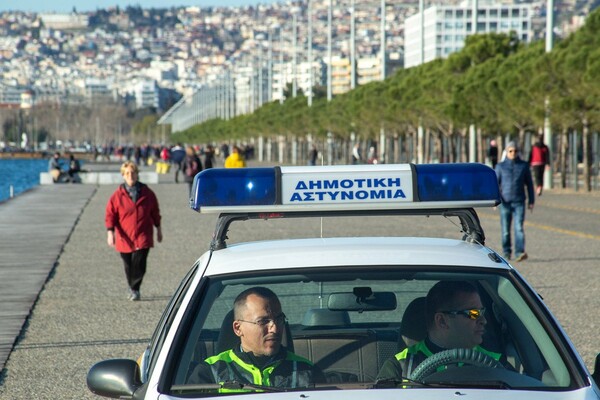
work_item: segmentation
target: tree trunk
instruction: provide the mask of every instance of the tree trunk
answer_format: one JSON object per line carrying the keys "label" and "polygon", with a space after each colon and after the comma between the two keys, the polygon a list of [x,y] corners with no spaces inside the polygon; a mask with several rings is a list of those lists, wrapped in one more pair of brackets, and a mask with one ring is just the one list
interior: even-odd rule
{"label": "tree trunk", "polygon": [[399,140],[399,136],[397,132],[394,132],[393,137],[393,156],[392,163],[399,163],[399,154],[400,156],[399,149],[400,145],[399,147],[400,142]]}
{"label": "tree trunk", "polygon": [[447,152],[446,157],[446,162],[452,163],[455,162],[455,141],[456,135],[453,129],[448,137],[447,145],[448,144],[446,151]]}
{"label": "tree trunk", "polygon": [[486,151],[485,153],[486,148],[485,144],[486,144],[483,137],[482,129],[478,127],[477,132],[477,148],[476,155],[477,153],[476,162],[484,163],[485,161]]}
{"label": "tree trunk", "polygon": [[591,188],[590,159],[591,161],[590,152],[590,133],[589,124],[587,118],[584,118],[582,122],[583,122],[583,133],[582,137],[583,155],[583,178],[586,191],[590,192]]}
{"label": "tree trunk", "polygon": [[409,134],[410,141],[408,144],[408,149],[407,153],[409,157],[408,158],[408,162],[417,163],[419,158],[419,140],[418,135],[419,137],[418,131],[414,131]]}
{"label": "tree trunk", "polygon": [[461,131],[460,140],[460,146],[459,150],[460,150],[459,156],[457,162],[465,162],[468,158],[468,151],[467,153],[468,143],[467,139],[469,131],[468,133],[468,131],[469,127],[465,128]]}
{"label": "tree trunk", "polygon": [[567,166],[567,154],[569,146],[568,133],[568,128],[563,128],[561,133],[560,158],[559,164],[560,163],[561,185],[562,189],[566,188]]}
{"label": "tree trunk", "polygon": [[[518,137],[518,141],[517,143],[521,152],[525,149],[525,133],[526,133],[524,128],[520,127],[519,130]],[[521,155],[522,159],[524,156],[522,153]]]}

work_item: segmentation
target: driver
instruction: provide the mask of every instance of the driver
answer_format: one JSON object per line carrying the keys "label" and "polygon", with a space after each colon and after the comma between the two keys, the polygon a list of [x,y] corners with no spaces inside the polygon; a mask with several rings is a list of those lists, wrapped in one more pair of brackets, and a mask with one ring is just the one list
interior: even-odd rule
{"label": "driver", "polygon": [[485,310],[476,287],[465,281],[440,281],[431,288],[427,295],[426,306],[427,337],[385,361],[376,379],[380,380],[395,379],[400,380],[409,377],[416,367],[426,359],[436,353],[446,350],[458,348],[474,349],[491,357],[496,360],[500,360],[501,354],[489,351],[481,347],[486,323]]}
{"label": "driver", "polygon": [[231,328],[240,340],[239,345],[207,359],[196,367],[190,378],[188,383],[223,383],[229,381],[267,386],[291,388],[308,387],[325,382],[322,371],[308,360],[293,353],[282,346],[282,337],[285,327],[285,319],[279,299],[273,291],[264,287],[253,287],[241,292],[234,301],[234,320]]}

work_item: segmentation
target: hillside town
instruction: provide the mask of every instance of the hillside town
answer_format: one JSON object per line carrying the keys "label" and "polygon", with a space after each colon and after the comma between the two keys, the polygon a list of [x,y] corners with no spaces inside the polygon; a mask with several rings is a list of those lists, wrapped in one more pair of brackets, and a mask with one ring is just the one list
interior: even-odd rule
{"label": "hillside town", "polygon": [[[419,12],[419,0],[351,0],[314,0],[264,4],[252,7],[224,7],[202,8],[195,6],[165,9],[143,9],[136,7],[101,9],[80,14],[75,7],[70,14],[42,14],[4,11],[0,16],[0,108],[25,110],[42,105],[75,105],[118,104],[133,110],[147,109],[160,116],[172,109],[178,102],[217,83],[236,86],[237,100],[232,116],[246,113],[269,101],[283,101],[289,89],[314,94],[315,88],[328,86],[331,95],[343,93],[359,85],[390,75],[405,63],[405,20]],[[555,0],[555,34],[564,37],[583,24],[586,15],[599,1]],[[481,7],[493,7],[516,3],[528,5],[525,41],[543,39],[546,20],[546,2],[478,0]],[[462,4],[457,0],[443,2],[444,6]],[[258,92],[243,102],[244,92]],[[327,83],[328,64],[334,71]],[[425,1],[426,7],[432,7],[436,3]],[[446,49],[446,54],[456,49]]]}

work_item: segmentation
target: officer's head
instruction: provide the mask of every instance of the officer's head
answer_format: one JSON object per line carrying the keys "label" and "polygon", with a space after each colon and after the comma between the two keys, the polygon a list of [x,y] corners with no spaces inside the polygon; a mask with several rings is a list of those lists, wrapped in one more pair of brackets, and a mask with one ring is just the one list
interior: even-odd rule
{"label": "officer's head", "polygon": [[482,343],[486,322],[484,314],[485,310],[476,287],[467,281],[441,281],[432,287],[427,296],[427,314],[428,334],[431,340],[438,345],[447,349],[456,348],[471,348]]}
{"label": "officer's head", "polygon": [[276,354],[280,349],[285,320],[285,316],[282,311],[280,302],[275,293],[269,289],[262,287],[254,287],[244,291],[238,295],[234,302],[234,316],[233,329],[235,333],[240,339],[243,352],[250,352],[258,356],[270,356]]}

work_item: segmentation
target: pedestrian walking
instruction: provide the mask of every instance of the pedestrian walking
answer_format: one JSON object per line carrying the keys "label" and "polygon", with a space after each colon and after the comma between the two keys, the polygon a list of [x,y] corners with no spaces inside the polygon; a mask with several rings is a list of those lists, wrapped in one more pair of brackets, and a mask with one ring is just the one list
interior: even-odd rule
{"label": "pedestrian walking", "polygon": [[197,174],[202,171],[202,165],[201,161],[192,146],[188,146],[185,151],[186,155],[182,163],[183,165],[184,179],[186,183],[188,183],[189,189],[189,193],[191,196],[192,187],[194,179]]}
{"label": "pedestrian walking", "polygon": [[312,144],[308,155],[309,157],[309,165],[311,166],[315,166],[318,156],[319,153],[317,148],[315,144]]}
{"label": "pedestrian walking", "polygon": [[204,151],[204,169],[206,169],[213,168],[215,164],[215,150],[213,146],[208,144]]}
{"label": "pedestrian walking", "polygon": [[352,164],[358,164],[362,163],[362,158],[361,151],[359,143],[357,143],[353,146],[352,153]]}
{"label": "pedestrian walking", "polygon": [[499,154],[498,148],[496,140],[492,139],[490,142],[487,152],[487,155],[493,169],[495,169],[498,162],[498,158]]}
{"label": "pedestrian walking", "polygon": [[545,170],[549,168],[550,159],[549,148],[544,142],[543,135],[539,135],[537,142],[533,145],[529,155],[529,163],[532,169],[536,188],[536,192],[538,196],[541,196],[543,187],[544,175]]}
{"label": "pedestrian walking", "polygon": [[[522,261],[528,258],[525,248],[524,222],[525,218],[525,203],[532,212],[535,201],[533,183],[528,163],[522,160],[518,154],[518,148],[515,142],[511,141],[506,145],[506,158],[496,166],[495,170],[499,184],[501,197],[500,212],[503,254],[506,259],[510,259],[512,253],[511,232],[511,225],[514,224],[514,232],[515,256],[517,261]],[[524,190],[527,189],[527,196]]]}
{"label": "pedestrian walking", "polygon": [[220,147],[220,151],[224,161],[225,160],[230,156],[229,145],[226,143],[222,143]]}
{"label": "pedestrian walking", "polygon": [[147,259],[150,248],[154,245],[153,237],[154,227],[156,227],[158,243],[162,241],[161,218],[158,201],[153,191],[146,185],[138,181],[139,170],[134,162],[128,161],[122,164],[120,171],[125,181],[111,196],[106,206],[105,219],[105,224],[107,231],[107,244],[115,249],[120,254],[124,264],[125,272],[130,290],[129,299],[135,301],[140,300],[140,287],[146,271]]}
{"label": "pedestrian walking", "polygon": [[226,159],[224,165],[225,168],[241,168],[246,167],[246,163],[244,158],[239,147],[238,146],[234,146],[231,154]]}
{"label": "pedestrian walking", "polygon": [[175,173],[174,175],[175,183],[179,183],[179,174],[182,170],[183,166],[182,165],[184,159],[186,155],[186,151],[180,143],[178,143],[170,149],[170,159],[171,163],[175,165]]}

